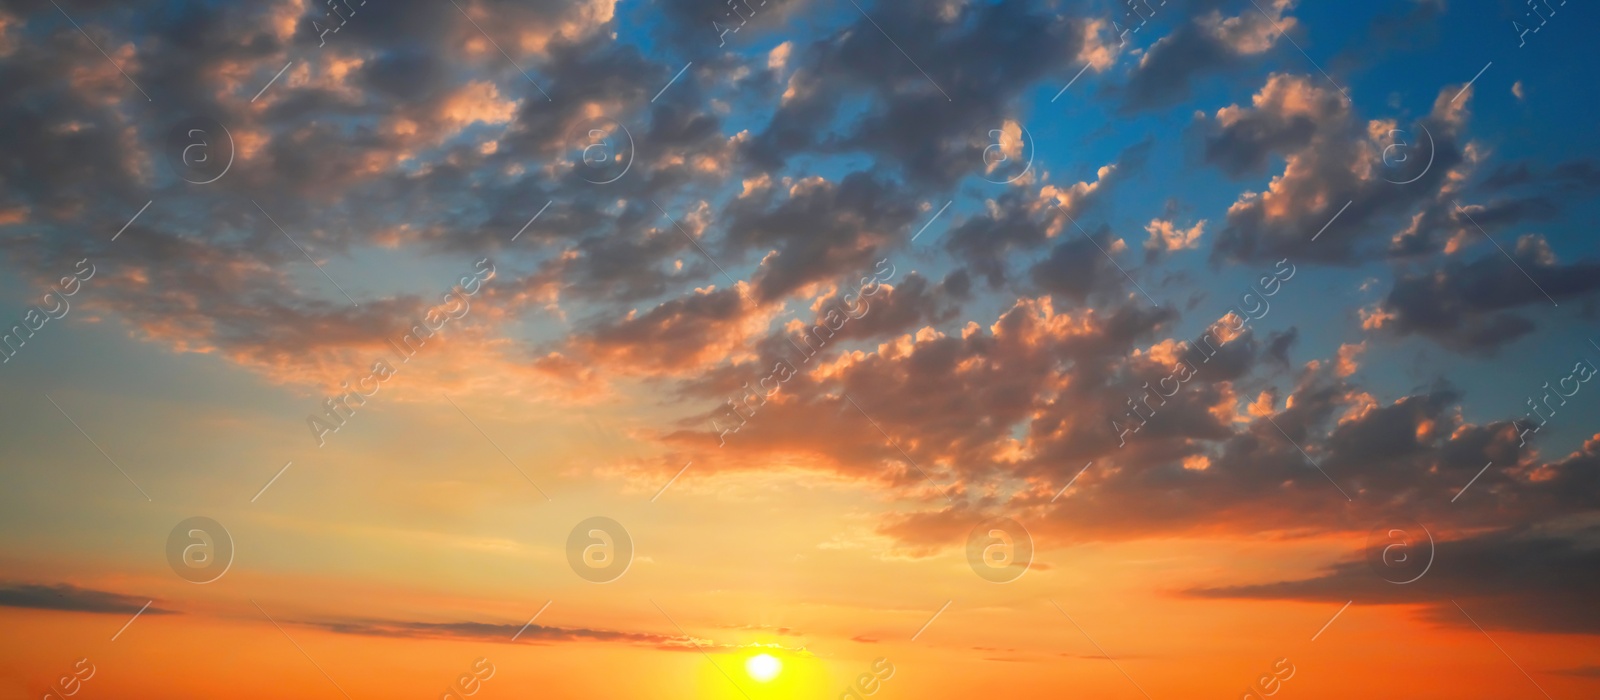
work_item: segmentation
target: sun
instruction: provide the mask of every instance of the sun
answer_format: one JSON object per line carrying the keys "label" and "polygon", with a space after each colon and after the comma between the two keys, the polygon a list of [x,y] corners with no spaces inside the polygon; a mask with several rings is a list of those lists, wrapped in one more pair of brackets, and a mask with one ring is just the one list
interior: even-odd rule
{"label": "sun", "polygon": [[747,673],[757,681],[766,682],[776,677],[782,671],[782,664],[777,658],[764,653],[748,658],[745,665]]}

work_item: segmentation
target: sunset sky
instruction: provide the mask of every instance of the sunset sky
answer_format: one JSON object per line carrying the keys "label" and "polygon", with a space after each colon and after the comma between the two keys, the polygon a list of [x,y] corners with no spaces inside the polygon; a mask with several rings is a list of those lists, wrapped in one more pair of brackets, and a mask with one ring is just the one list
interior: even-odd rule
{"label": "sunset sky", "polygon": [[891,698],[1560,698],[1600,698],[1600,345],[1600,136],[1594,3],[1497,0],[1109,0],[1016,3],[951,0],[342,0],[178,1],[20,0],[0,6],[0,679],[0,698],[45,698]]}

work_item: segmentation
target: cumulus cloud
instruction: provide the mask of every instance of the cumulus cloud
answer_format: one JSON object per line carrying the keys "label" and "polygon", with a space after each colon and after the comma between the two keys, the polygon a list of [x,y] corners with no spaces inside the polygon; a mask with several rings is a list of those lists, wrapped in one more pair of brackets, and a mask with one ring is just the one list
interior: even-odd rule
{"label": "cumulus cloud", "polygon": [[1255,6],[1244,4],[1237,15],[1224,16],[1216,0],[1186,5],[1190,17],[1171,33],[1156,41],[1141,57],[1125,88],[1123,110],[1132,111],[1172,105],[1188,97],[1193,82],[1205,75],[1224,73],[1240,66],[1246,58],[1264,53],[1272,47],[1282,33],[1298,29],[1297,19],[1286,14],[1295,4],[1295,0],[1275,0]]}
{"label": "cumulus cloud", "polygon": [[1469,262],[1454,258],[1434,267],[1400,275],[1385,299],[1364,314],[1366,327],[1398,335],[1419,334],[1432,339],[1449,348],[1467,354],[1488,355],[1536,330],[1539,307],[1571,298],[1591,298],[1600,284],[1600,262],[1582,261],[1564,264],[1556,260],[1541,236],[1527,234],[1506,254],[1491,247]]}
{"label": "cumulus cloud", "polygon": [[[1048,12],[1019,3],[945,5],[902,0],[874,4],[874,21],[863,16],[823,39],[796,48],[789,60],[796,67],[779,108],[746,146],[746,153],[759,167],[778,168],[794,154],[810,150],[870,154],[899,169],[904,178],[927,186],[948,188],[965,175],[981,172],[986,166],[982,152],[992,144],[988,133],[1018,119],[1010,105],[1031,82],[1073,68],[1088,41],[1088,20]],[[866,100],[865,114],[836,125],[846,96]],[[896,44],[885,41],[873,21],[902,28]]]}
{"label": "cumulus cloud", "polygon": [[1423,255],[1440,251],[1465,223],[1454,214],[1451,204],[1471,170],[1477,152],[1462,137],[1469,95],[1454,101],[1455,90],[1442,89],[1431,113],[1396,135],[1397,121],[1377,119],[1361,123],[1344,94],[1309,76],[1273,74],[1247,107],[1232,104],[1201,120],[1207,162],[1236,177],[1262,172],[1273,157],[1281,157],[1285,165],[1262,192],[1246,191],[1232,205],[1211,253],[1214,260],[1260,263],[1288,256],[1300,261],[1350,265],[1365,260]]}
{"label": "cumulus cloud", "polygon": [[1202,220],[1196,222],[1186,229],[1168,220],[1152,219],[1144,228],[1151,235],[1145,244],[1146,251],[1159,252],[1170,252],[1198,248],[1206,221]]}
{"label": "cumulus cloud", "polygon": [[853,271],[869,270],[881,251],[906,237],[910,225],[924,214],[916,205],[916,198],[902,187],[856,171],[836,183],[819,177],[786,182],[787,188],[769,187],[731,202],[724,214],[729,249],[739,252],[752,251],[763,255],[755,277],[755,292],[764,301],[779,299],[807,286]]}

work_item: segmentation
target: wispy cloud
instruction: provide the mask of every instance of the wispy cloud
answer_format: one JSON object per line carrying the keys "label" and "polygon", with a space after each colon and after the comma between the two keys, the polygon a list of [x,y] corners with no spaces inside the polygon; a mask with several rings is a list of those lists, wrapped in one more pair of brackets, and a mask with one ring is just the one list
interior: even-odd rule
{"label": "wispy cloud", "polygon": [[[151,599],[146,597],[133,596],[78,587],[70,584],[17,584],[0,587],[0,606],[80,612],[137,614]],[[177,612],[153,606],[143,612],[150,615],[173,614]]]}

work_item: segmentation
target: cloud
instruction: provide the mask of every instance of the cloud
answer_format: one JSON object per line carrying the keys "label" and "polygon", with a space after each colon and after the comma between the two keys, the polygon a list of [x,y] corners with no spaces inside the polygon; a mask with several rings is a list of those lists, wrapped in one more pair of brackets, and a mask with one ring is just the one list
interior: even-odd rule
{"label": "cloud", "polygon": [[1297,261],[1351,266],[1365,260],[1421,256],[1445,249],[1446,241],[1468,224],[1455,216],[1452,204],[1478,155],[1461,137],[1471,90],[1457,102],[1451,89],[1442,89],[1431,113],[1395,135],[1398,123],[1392,120],[1358,121],[1346,97],[1319,78],[1274,73],[1253,97],[1250,107],[1231,105],[1197,122],[1205,142],[1205,160],[1236,178],[1262,172],[1273,158],[1283,158],[1283,171],[1273,177],[1264,192],[1245,191],[1228,210],[1225,227],[1216,235],[1211,257],[1215,261],[1262,263],[1289,257]]}
{"label": "cloud", "polygon": [[1534,331],[1537,326],[1530,313],[1516,311],[1525,305],[1540,308],[1551,302],[1575,298],[1591,298],[1600,284],[1600,263],[1585,261],[1563,264],[1557,261],[1542,237],[1532,234],[1521,237],[1510,251],[1486,250],[1474,260],[1449,259],[1439,266],[1399,275],[1387,296],[1376,307],[1365,312],[1367,327],[1398,335],[1420,334],[1438,342],[1443,346],[1465,354],[1487,356]]}
{"label": "cloud", "polygon": [[[1190,128],[1206,167],[1260,191],[1229,192],[1225,219],[1121,208],[1151,200],[1118,191],[1159,153],[1152,138],[1068,171],[1039,160],[1025,178],[986,187],[986,148],[1027,159],[1029,111],[1083,65],[1115,76],[1110,23],[1035,4],[887,1],[838,14],[810,2],[770,0],[725,47],[707,22],[728,8],[676,0],[660,3],[661,24],[618,21],[616,3],[460,2],[507,55],[450,5],[398,0],[362,11],[307,62],[314,8],[295,1],[168,8],[85,4],[79,20],[160,104],[158,115],[107,61],[60,59],[85,42],[45,4],[0,17],[0,150],[0,248],[25,282],[43,287],[81,258],[110,262],[74,301],[82,316],[173,352],[206,353],[297,391],[326,390],[363,373],[455,283],[430,271],[493,256],[501,270],[429,362],[401,367],[403,381],[582,405],[645,383],[670,404],[634,474],[772,469],[808,469],[893,490],[909,503],[877,523],[900,546],[920,554],[954,546],[970,523],[1003,509],[1026,514],[1043,542],[1241,532],[1326,533],[1353,527],[1340,488],[1361,501],[1391,498],[1462,530],[1593,512],[1597,447],[1551,457],[1519,442],[1514,424],[1465,416],[1463,388],[1363,386],[1362,375],[1389,376],[1373,337],[1419,335],[1458,351],[1485,356],[1544,327],[1542,288],[1558,301],[1591,300],[1600,272],[1590,260],[1560,260],[1532,221],[1558,228],[1565,205],[1600,190],[1600,168],[1589,158],[1487,165],[1492,153],[1467,137],[1473,91],[1444,86],[1424,114],[1365,114],[1321,74],[1272,73],[1238,102],[1208,105]],[[1305,348],[1297,328],[1214,330],[1240,316],[1213,307],[1177,251],[1208,248],[1211,263],[1391,264],[1394,287],[1360,314],[1365,337]],[[1113,107],[1156,110],[1211,80],[1226,81],[1303,29],[1289,1],[1198,0],[1170,15],[1174,30],[1144,51]],[[201,187],[175,178],[166,131],[188,114],[209,115],[229,126],[239,163],[224,179]],[[502,624],[346,621],[342,632],[393,636],[512,635]],[[870,309],[829,332],[821,353],[800,350],[882,259],[903,270],[865,300]],[[533,636],[669,645],[671,638],[539,627]],[[1435,507],[1490,460],[1495,464],[1449,512]],[[775,392],[747,395],[783,362],[794,370]],[[1128,277],[1183,301],[1154,307]],[[1476,225],[1502,237],[1512,261],[1485,247]],[[956,202],[913,248],[905,241],[951,200]],[[593,169],[627,163],[626,175],[602,184]],[[1053,504],[1051,498],[1089,460],[1096,465]],[[742,403],[738,433],[728,432],[729,396]],[[147,202],[153,202],[113,245],[108,237]],[[1110,226],[1149,221],[1125,241]],[[1407,132],[1405,159],[1396,161],[1395,130]],[[1170,396],[1176,366],[1195,370]],[[306,256],[361,304],[349,304]],[[802,25],[820,34],[775,36]]]}
{"label": "cloud", "polygon": [[491,623],[470,621],[436,622],[389,620],[340,619],[317,621],[297,621],[293,623],[341,634],[410,639],[414,638],[544,645],[586,641],[635,645],[667,651],[732,650],[756,646],[805,653],[802,647],[792,648],[774,644],[729,644],[692,636],[609,630],[512,623]]}
{"label": "cloud", "polygon": [[177,612],[154,606],[144,607],[150,600],[145,598],[79,587],[71,584],[60,583],[56,584],[12,584],[0,588],[0,606],[77,612],[135,614],[143,610],[145,614],[175,614]]}
{"label": "cloud", "polygon": [[[1436,541],[1431,567],[1416,582],[1400,586],[1386,580],[1365,561],[1343,561],[1316,578],[1188,590],[1184,595],[1217,599],[1288,600],[1335,603],[1352,600],[1358,605],[1407,605],[1419,607],[1423,618],[1435,624],[1473,628],[1473,621],[1489,630],[1600,635],[1600,612],[1589,602],[1593,597],[1588,584],[1600,571],[1600,531],[1591,528],[1570,532],[1545,532],[1522,529],[1504,530],[1456,539]],[[1413,552],[1422,557],[1421,538],[1416,537]]]}
{"label": "cloud", "polygon": [[[807,151],[870,154],[916,185],[946,189],[966,175],[981,172],[989,132],[1018,117],[1008,107],[1034,81],[1075,68],[1088,41],[1090,22],[1011,3],[941,4],[898,0],[874,4],[871,19],[864,16],[809,44],[796,44],[789,63],[795,66],[780,107],[746,146],[746,154],[757,167],[775,170],[795,154]],[[842,108],[851,97],[865,101],[865,112],[835,129]],[[893,26],[899,30],[896,42],[885,41],[879,26]]]}
{"label": "cloud", "polygon": [[1171,221],[1160,219],[1152,219],[1144,228],[1151,236],[1145,243],[1145,250],[1153,252],[1172,252],[1181,250],[1198,248],[1206,220],[1199,220],[1187,229],[1182,228]]}
{"label": "cloud", "polygon": [[836,183],[817,176],[784,183],[784,196],[779,196],[777,187],[764,188],[755,194],[732,201],[724,213],[728,248],[739,253],[755,250],[764,254],[755,276],[755,291],[763,303],[779,299],[806,286],[854,270],[869,270],[881,251],[904,237],[912,223],[925,214],[916,205],[916,199],[904,188],[862,172],[852,172]]}
{"label": "cloud", "polygon": [[741,283],[739,287],[719,290],[712,288],[700,289],[690,295],[669,300],[642,314],[631,311],[622,319],[598,321],[574,333],[569,343],[575,351],[592,360],[625,372],[650,373],[676,373],[700,371],[710,365],[749,354],[748,345],[767,327],[769,319],[777,310],[775,306],[761,304],[751,297],[749,285]]}
{"label": "cloud", "polygon": [[1048,256],[1031,267],[1029,273],[1031,281],[1052,296],[1084,304],[1093,292],[1102,292],[1109,296],[1119,296],[1126,285],[1126,278],[1110,256],[1127,248],[1122,240],[1114,236],[1106,226],[1091,235],[1082,235],[1072,228],[1071,234],[1051,248]]}
{"label": "cloud", "polygon": [[[894,486],[925,507],[885,517],[878,531],[919,557],[957,545],[969,527],[996,511],[1026,514],[1036,538],[1076,541],[1223,532],[1328,533],[1362,527],[1352,521],[1388,508],[1408,508],[1455,528],[1479,528],[1511,519],[1562,517],[1592,510],[1597,440],[1562,460],[1541,459],[1509,422],[1474,423],[1461,416],[1461,391],[1442,382],[1382,402],[1351,381],[1358,345],[1306,363],[1287,389],[1260,375],[1286,365],[1294,330],[1261,339],[1249,328],[1232,335],[1217,331],[1185,340],[1161,336],[1176,314],[1130,299],[1121,307],[1064,311],[1045,297],[1020,300],[986,328],[970,322],[958,335],[928,327],[866,347],[805,359],[784,341],[756,344],[762,358],[719,373],[684,396],[711,398],[719,403],[659,437],[670,454],[638,464],[642,471],[670,474],[689,458],[706,473],[776,464],[834,473],[845,478]],[[766,391],[738,388],[768,374],[775,362],[789,362],[794,375]],[[1492,460],[1494,467],[1478,476],[1470,498],[1442,507],[1457,490]],[[1079,464],[1095,463],[1065,497],[1051,502]],[[1388,494],[1380,507],[1369,494]],[[1139,431],[1117,435],[1116,424]]]}
{"label": "cloud", "polygon": [[[376,256],[423,265],[495,253],[522,228],[517,247],[498,256],[508,290],[472,312],[494,322],[454,328],[478,345],[440,363],[491,361],[513,393],[548,389],[553,350],[525,341],[508,328],[514,314],[566,313],[561,305],[626,305],[684,290],[716,272],[652,203],[662,200],[685,226],[693,219],[673,204],[679,190],[725,177],[735,148],[689,75],[655,105],[650,97],[681,66],[657,64],[601,30],[612,21],[612,2],[525,4],[475,1],[460,3],[545,90],[563,98],[552,103],[453,6],[403,1],[363,11],[321,48],[308,23],[321,12],[291,1],[247,6],[185,6],[182,12],[154,9],[132,26],[116,14],[140,9],[84,6],[73,13],[89,33],[122,27],[106,49],[123,51],[128,74],[170,110],[157,121],[132,117],[127,103],[137,92],[108,62],[62,62],[62,43],[84,41],[47,3],[21,14],[17,22],[49,31],[17,34],[0,69],[1,118],[33,133],[12,143],[0,172],[0,248],[30,279],[45,285],[77,259],[115,260],[73,301],[84,320],[115,322],[136,338],[180,352],[210,353],[296,389],[326,389],[365,371],[385,343],[419,319],[453,280],[365,292],[349,272]],[[235,146],[234,166],[217,182],[199,187],[174,179],[167,131],[184,115],[209,115],[225,125]],[[626,125],[640,142],[630,175],[603,189],[581,178],[583,139],[595,122]],[[310,267],[298,245],[361,304],[352,306],[333,285],[301,280]],[[113,245],[106,236],[66,235],[91,225],[112,230],[141,212]],[[309,45],[320,58],[274,75]],[[650,228],[644,237],[616,236],[619,227]],[[444,381],[453,374],[448,366],[425,381]]]}
{"label": "cloud", "polygon": [[[718,431],[710,427],[711,414],[664,438],[671,446],[694,451],[695,463],[709,470],[748,468],[767,459],[792,460],[855,478],[884,479],[901,485],[927,486],[916,466],[937,476],[949,470],[964,480],[1000,468],[1021,469],[1055,457],[1047,454],[1025,460],[1023,465],[1007,464],[1006,448],[1015,425],[1035,412],[1050,412],[1055,396],[1069,383],[1065,370],[1073,361],[1085,366],[1109,362],[1130,339],[1145,336],[1172,316],[1143,302],[1103,314],[1094,310],[1058,312],[1049,297],[1020,300],[986,330],[970,323],[957,338],[925,327],[911,334],[883,340],[874,349],[841,351],[835,360],[796,357],[792,345],[774,342],[771,357],[751,364],[747,379],[761,376],[779,359],[791,363],[798,373],[753,412],[735,438],[718,450]],[[873,422],[891,434],[917,465],[886,443]],[[971,421],[972,410],[980,410],[987,419]],[[913,285],[909,281],[893,291],[897,295]],[[1112,436],[1100,434],[1095,441],[1103,445]],[[873,419],[865,421],[857,404]],[[889,403],[880,399],[887,396],[901,397]]]}
{"label": "cloud", "polygon": [[[1097,168],[1093,182],[1086,180],[1064,187],[1044,183],[1034,195],[1018,187],[986,202],[984,211],[953,224],[944,238],[944,248],[995,289],[1001,288],[1012,277],[1008,265],[1015,254],[1035,250],[1061,236],[1058,246],[1071,245],[1087,233],[1080,232],[1081,218],[1122,183],[1143,169],[1153,145],[1152,141],[1144,140],[1122,150],[1115,161]],[[1070,263],[1058,259],[1057,263],[1091,267],[1094,263]]]}
{"label": "cloud", "polygon": [[1355,373],[1359,368],[1358,357],[1368,349],[1365,342],[1357,343],[1341,344],[1338,350],[1335,368],[1335,373],[1341,377],[1347,377]]}
{"label": "cloud", "polygon": [[1225,17],[1215,6],[1223,3],[1212,0],[1186,6],[1184,11],[1191,17],[1170,34],[1156,41],[1141,58],[1124,88],[1123,111],[1129,112],[1173,105],[1189,96],[1193,82],[1204,75],[1224,73],[1238,68],[1246,57],[1262,54],[1272,47],[1281,33],[1297,29],[1297,19],[1284,14],[1294,6],[1296,0],[1274,0],[1255,7],[1247,5],[1241,8],[1239,15]]}
{"label": "cloud", "polygon": [[1591,159],[1573,159],[1542,168],[1525,161],[1500,166],[1490,173],[1481,183],[1481,187],[1492,194],[1524,186],[1543,191],[1555,191],[1565,194],[1575,194],[1600,188],[1600,164]]}

